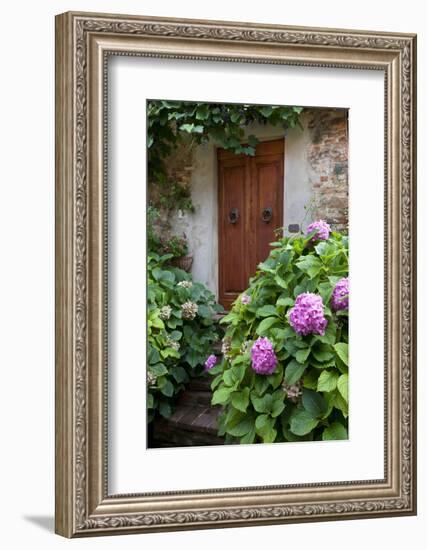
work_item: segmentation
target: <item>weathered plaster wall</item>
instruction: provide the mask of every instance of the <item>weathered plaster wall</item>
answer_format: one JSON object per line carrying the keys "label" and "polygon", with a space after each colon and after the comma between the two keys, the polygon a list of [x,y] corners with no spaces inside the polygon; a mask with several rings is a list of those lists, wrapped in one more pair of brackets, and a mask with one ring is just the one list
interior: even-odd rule
{"label": "weathered plaster wall", "polygon": [[209,143],[196,148],[193,157],[193,165],[191,181],[192,196],[195,212],[191,214],[177,212],[171,222],[174,233],[180,234],[185,233],[189,242],[189,248],[193,255],[193,261],[192,272],[194,279],[203,283],[217,295],[218,277],[217,273],[218,257],[218,245],[217,180],[216,151],[213,144]]}
{"label": "weathered plaster wall", "polygon": [[[289,129],[286,134],[278,127],[256,125],[248,130],[262,140],[277,139],[285,136],[284,224],[286,233],[290,224],[299,224],[304,230],[313,219],[324,218],[340,229],[346,226],[347,209],[347,155],[346,112],[328,111],[328,117],[319,117],[318,110],[313,109],[306,112],[302,119],[303,131],[299,128]],[[195,149],[191,168],[187,166],[186,173],[191,175],[192,198],[196,209],[194,214],[176,213],[172,219],[172,228],[174,233],[186,233],[190,249],[194,256],[192,272],[194,279],[202,282],[216,294],[218,287],[218,252],[217,171],[216,148],[212,142]]]}

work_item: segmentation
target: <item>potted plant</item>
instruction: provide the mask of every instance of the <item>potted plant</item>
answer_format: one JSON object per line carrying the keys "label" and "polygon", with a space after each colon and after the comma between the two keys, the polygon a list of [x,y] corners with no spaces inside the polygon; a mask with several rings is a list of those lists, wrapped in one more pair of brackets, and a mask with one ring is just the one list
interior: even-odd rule
{"label": "potted plant", "polygon": [[186,235],[184,233],[182,236],[174,235],[166,239],[162,239],[161,243],[162,253],[165,254],[172,254],[173,258],[170,260],[170,264],[187,272],[191,271],[193,260],[193,255],[189,253],[188,243]]}

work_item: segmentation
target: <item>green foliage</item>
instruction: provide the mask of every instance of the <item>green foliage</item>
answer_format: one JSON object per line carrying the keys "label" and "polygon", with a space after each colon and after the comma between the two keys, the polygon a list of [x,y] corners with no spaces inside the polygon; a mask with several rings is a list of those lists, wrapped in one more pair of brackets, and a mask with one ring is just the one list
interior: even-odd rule
{"label": "green foliage", "polygon": [[148,205],[147,212],[147,248],[149,253],[152,252],[161,256],[163,255],[170,254],[172,259],[173,258],[184,256],[189,252],[188,242],[185,234],[181,235],[170,235],[166,232],[161,232],[159,225],[159,221],[160,213],[158,209],[152,205]]}
{"label": "green foliage", "polygon": [[[148,284],[147,289],[148,317],[147,386],[148,384],[147,403],[150,422],[156,413],[166,417],[171,415],[176,397],[190,377],[200,375],[208,351],[219,338],[222,332],[212,317],[223,308],[215,302],[214,295],[201,283],[193,283],[190,276],[182,270],[168,266],[167,261],[171,258],[171,254],[160,256],[151,252],[148,257]],[[197,305],[197,312],[193,318],[185,318],[181,305],[187,302],[192,302]]]}
{"label": "green foliage", "polygon": [[187,186],[168,180],[167,173],[167,159],[179,145],[184,144],[191,149],[192,145],[203,144],[212,139],[218,146],[238,154],[254,155],[258,139],[253,135],[245,136],[245,128],[253,123],[270,124],[287,128],[300,125],[301,107],[244,105],[235,104],[202,103],[178,101],[150,100],[147,107],[148,115],[147,121],[148,181],[161,189],[157,196],[157,208],[173,208],[190,211],[195,210],[191,198],[191,191]]}
{"label": "green foliage", "polygon": [[[341,439],[347,438],[348,396],[348,311],[333,312],[329,304],[336,281],[348,275],[348,237],[333,232],[329,239],[313,245],[309,240],[312,235],[283,238],[271,244],[272,250],[267,260],[260,264],[245,294],[250,295],[250,304],[244,305],[240,296],[222,322],[226,325],[225,338],[230,342],[231,350],[210,372],[215,377],[212,383],[213,395],[212,403],[221,405],[220,433],[225,434],[227,441],[241,443]],[[297,296],[305,291],[321,295],[328,324],[324,335],[299,336],[289,323],[289,313]],[[252,368],[250,349],[258,336],[269,337],[279,363],[271,375],[256,374]]]}
{"label": "green foliage", "polygon": [[174,257],[178,257],[185,256],[188,252],[188,245],[187,240],[185,235],[182,236],[174,235],[169,238],[164,239],[160,238],[159,253],[164,254],[170,254]]}

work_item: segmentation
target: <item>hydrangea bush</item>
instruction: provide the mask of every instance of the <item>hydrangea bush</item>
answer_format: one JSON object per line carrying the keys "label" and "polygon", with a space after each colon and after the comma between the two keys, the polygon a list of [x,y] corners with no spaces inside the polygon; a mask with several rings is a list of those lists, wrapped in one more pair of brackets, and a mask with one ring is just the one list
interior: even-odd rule
{"label": "hydrangea bush", "polygon": [[160,256],[151,252],[148,257],[148,284],[147,291],[148,313],[148,332],[147,405],[150,422],[157,412],[166,418],[171,415],[176,397],[190,377],[200,375],[203,371],[207,350],[221,337],[222,331],[214,319],[214,314],[223,310],[216,302],[214,296],[204,285],[192,281],[190,275],[183,271],[167,264],[171,254]]}
{"label": "hydrangea bush", "polygon": [[279,442],[307,440],[346,439],[348,426],[348,238],[330,230],[325,221],[319,221],[309,225],[308,234],[283,238],[271,244],[272,250],[267,260],[259,265],[257,273],[250,281],[250,286],[235,302],[230,312],[222,321],[226,325],[222,359],[215,364],[211,358],[208,372],[213,376],[212,387],[213,391],[212,404],[222,406],[219,418],[219,435],[225,435],[227,443]]}

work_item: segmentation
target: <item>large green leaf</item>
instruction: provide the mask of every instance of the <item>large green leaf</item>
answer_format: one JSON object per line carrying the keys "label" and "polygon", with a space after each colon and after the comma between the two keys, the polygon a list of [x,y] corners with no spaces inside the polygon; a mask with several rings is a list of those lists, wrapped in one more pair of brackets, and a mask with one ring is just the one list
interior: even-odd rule
{"label": "large green leaf", "polygon": [[272,442],[276,439],[277,432],[274,428],[275,420],[270,416],[266,414],[262,414],[257,417],[255,425],[257,434],[261,436],[264,442]]}
{"label": "large green leaf", "polygon": [[275,306],[271,305],[265,305],[256,310],[256,316],[259,317],[263,317],[276,316],[278,315]]}
{"label": "large green leaf", "polygon": [[349,361],[348,360],[349,356],[348,351],[348,344],[343,342],[340,342],[336,344],[335,343],[334,348],[335,350],[340,359],[348,366]]}
{"label": "large green leaf", "polygon": [[197,107],[196,112],[196,119],[199,120],[206,120],[209,116],[209,105],[207,104],[201,104]]}
{"label": "large green leaf", "polygon": [[166,380],[164,384],[162,386],[160,391],[166,396],[168,397],[172,397],[174,393],[174,387],[170,380]]}
{"label": "large green leaf", "polygon": [[170,369],[170,371],[176,382],[180,383],[184,382],[187,378],[187,374],[184,368],[180,366],[176,366]]}
{"label": "large green leaf", "polygon": [[231,435],[235,437],[241,437],[245,435],[254,430],[254,421],[253,417],[249,416],[245,416],[235,424],[235,425],[231,427],[227,427],[227,432]]}
{"label": "large green leaf", "polygon": [[249,432],[248,432],[240,438],[240,443],[243,444],[249,444],[254,443],[256,436],[256,430],[254,425],[253,425]]}
{"label": "large green leaf", "polygon": [[273,399],[271,394],[268,393],[261,397],[257,397],[256,395],[252,394],[251,395],[251,401],[256,411],[260,413],[268,413],[270,412],[272,407]]}
{"label": "large green leaf", "polygon": [[316,360],[320,362],[323,362],[331,360],[334,356],[333,352],[331,350],[332,348],[328,345],[323,343],[317,342],[313,347],[311,351]]}
{"label": "large green leaf", "polygon": [[268,317],[262,320],[258,326],[256,331],[258,335],[264,335],[272,326],[273,325],[278,322],[278,318],[276,317]]}
{"label": "large green leaf", "polygon": [[304,388],[302,391],[302,404],[305,410],[314,418],[319,418],[323,416],[328,410],[328,406],[325,400],[322,395],[314,391]]}
{"label": "large green leaf", "polygon": [[166,366],[162,363],[157,363],[157,364],[149,366],[149,371],[153,373],[153,374],[158,377],[168,373],[168,370]]}
{"label": "large green leaf", "polygon": [[309,355],[311,350],[310,347],[308,347],[304,349],[300,349],[300,350],[296,352],[295,356],[298,362],[301,363],[305,363]]}
{"label": "large green leaf", "polygon": [[278,417],[283,411],[285,409],[284,394],[282,390],[275,392],[275,394],[273,394],[273,399],[271,411],[271,416],[274,418]]}
{"label": "large green leaf", "polygon": [[288,364],[285,369],[285,373],[284,378],[285,382],[290,385],[295,384],[302,376],[307,366],[307,365],[299,363],[299,362],[293,359]]}
{"label": "large green leaf", "polygon": [[317,425],[319,421],[311,415],[307,410],[303,409],[295,409],[292,414],[290,420],[290,429],[292,433],[296,435],[301,436],[305,435],[312,431]]}
{"label": "large green leaf", "polygon": [[345,401],[348,403],[348,374],[342,374],[339,378],[337,382],[337,387],[339,392]]}
{"label": "large green leaf", "polygon": [[316,256],[312,255],[308,255],[300,258],[296,264],[299,269],[308,275],[310,279],[316,277],[319,273],[323,266],[322,262]]}
{"label": "large green leaf", "polygon": [[335,370],[329,369],[331,370],[323,370],[320,374],[317,385],[317,391],[329,392],[334,391],[337,386],[337,382],[339,377],[339,373]]}
{"label": "large green leaf", "polygon": [[336,421],[334,422],[328,427],[323,431],[322,438],[324,440],[344,440],[348,439],[347,429],[340,423]]}
{"label": "large green leaf", "polygon": [[231,404],[237,409],[243,412],[246,412],[249,402],[249,393],[250,391],[248,387],[246,387],[241,391],[237,392],[233,392],[231,395]]}
{"label": "large green leaf", "polygon": [[232,388],[224,387],[220,387],[213,393],[212,400],[212,405],[223,404],[227,402],[230,396],[230,394],[232,390]]}

